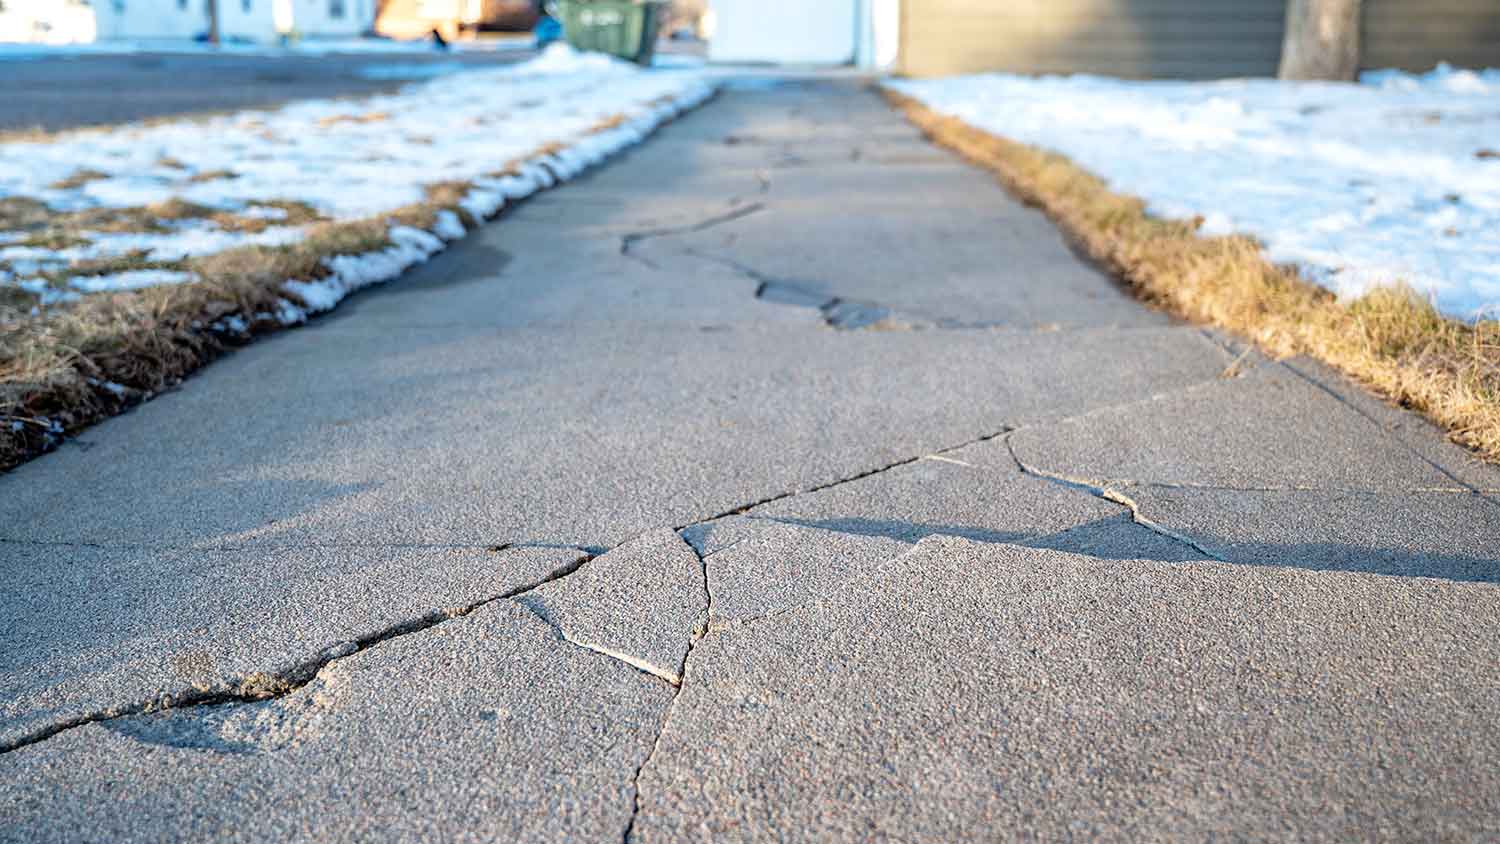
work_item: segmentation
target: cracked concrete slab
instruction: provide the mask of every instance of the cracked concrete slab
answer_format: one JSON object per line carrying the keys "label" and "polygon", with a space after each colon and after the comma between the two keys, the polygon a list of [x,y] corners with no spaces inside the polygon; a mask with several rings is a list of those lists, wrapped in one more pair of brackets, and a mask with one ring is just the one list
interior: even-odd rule
{"label": "cracked concrete slab", "polygon": [[394,639],[326,666],[313,682],[282,698],[255,703],[173,710],[83,726],[0,756],[0,841],[48,842],[169,840],[260,841],[593,841],[618,839],[632,814],[633,773],[647,756],[673,689],[617,661],[561,643],[554,629],[514,602],[500,602],[421,633]]}
{"label": "cracked concrete slab", "polygon": [[[784,492],[811,488],[1022,424],[1052,419],[1209,379],[1225,364],[1222,351],[1191,329],[1024,334],[836,332],[774,325],[713,333],[689,326],[597,323],[576,329],[424,329],[361,321],[335,322],[252,345],[194,378],[191,387],[158,399],[86,433],[94,448],[67,447],[0,478],[0,539],[247,546],[311,543],[474,544],[535,541],[606,547],[660,525],[687,525]],[[1112,353],[1124,342],[1153,361],[1147,368]],[[434,296],[420,307],[442,312],[454,302]],[[87,507],[56,506],[89,489]]]}
{"label": "cracked concrete slab", "polygon": [[1447,840],[1483,839],[1500,831],[1500,732],[1490,715],[1500,702],[1500,658],[1489,622],[1500,610],[1500,589],[1486,585],[1205,563],[1114,561],[944,537],[927,539],[858,590],[845,590],[766,622],[728,628],[702,640],[657,752],[641,778],[641,808],[632,840],[955,841],[993,837],[1143,839],[1270,838],[1357,840],[1409,829]]}
{"label": "cracked concrete slab", "polygon": [[1016,456],[1031,470],[1100,486],[1150,483],[1266,489],[1291,488],[1410,490],[1454,487],[1454,479],[1340,401],[1280,365],[1269,363],[1249,368],[1241,374],[1120,407],[1107,408],[1055,424],[1016,431],[1010,438]]}
{"label": "cracked concrete slab", "polygon": [[399,626],[460,609],[531,586],[575,565],[585,555],[577,549],[393,548],[170,549],[31,546],[3,542],[0,553],[0,748],[81,719],[208,693],[230,691],[257,677],[277,677]]}
{"label": "cracked concrete slab", "polygon": [[672,529],[659,529],[627,542],[593,560],[572,575],[543,585],[515,599],[559,630],[570,643],[613,657],[677,686],[681,681],[683,664],[694,631],[708,615],[708,595],[702,565],[697,554]]}
{"label": "cracked concrete slab", "polygon": [[1288,367],[1371,421],[1387,435],[1452,477],[1455,484],[1467,485],[1477,491],[1500,492],[1500,466],[1484,463],[1473,453],[1449,440],[1444,432],[1433,423],[1420,415],[1394,406],[1321,363],[1305,358],[1295,358],[1285,362]]}
{"label": "cracked concrete slab", "polygon": [[862,536],[740,516],[733,516],[688,527],[682,535],[703,558],[713,599],[710,623],[742,621],[778,612],[846,587],[849,581],[875,572],[883,563],[903,552],[909,546],[895,539]]}
{"label": "cracked concrete slab", "polygon": [[778,500],[749,510],[753,516],[856,535],[888,537],[911,544],[929,535],[960,536],[978,541],[1022,544],[1088,553],[1103,557],[1169,560],[1201,559],[1203,555],[1191,547],[1134,523],[1122,506],[1083,491],[1021,473],[1001,438],[933,456],[821,491]]}
{"label": "cracked concrete slab", "polygon": [[1133,487],[1128,492],[1145,517],[1189,538],[1222,560],[1267,565],[1279,565],[1500,583],[1500,499],[1467,493],[1388,493],[1304,491],[1252,492],[1221,490]]}
{"label": "cracked concrete slab", "polygon": [[[999,432],[1010,430],[1065,468],[1159,471],[1176,479],[1386,484],[1369,508],[1420,507],[1410,485],[1474,478],[1430,432],[1401,426],[1312,381],[1217,380],[1238,352],[1206,333],[1146,311],[1073,256],[1041,216],[1015,205],[983,174],[930,147],[875,97],[838,83],[732,88],[612,165],[516,208],[405,279],[349,299],[333,316],[235,353],[161,398],[0,479],[0,574],[12,574],[0,613],[0,686],[20,715],[67,728],[0,756],[0,839],[611,840],[681,830],[689,837],[750,838],[772,825],[786,837],[946,838],[1034,828],[1083,836],[1074,819],[1135,839],[1231,829],[1280,839],[1320,828],[1309,801],[1350,808],[1330,838],[1360,838],[1367,827],[1464,832],[1493,786],[1489,724],[1490,699],[1493,602],[1472,598],[1491,519],[1450,502],[1363,536],[1356,502],[1314,524],[1286,503],[1188,497],[1170,514],[1140,485],[1138,508],[1229,556],[1274,557],[1231,521],[1306,534],[1282,550],[1309,565],[1360,568],[1375,536],[1377,568],[1451,577],[1432,582],[1196,564],[1194,547],[1142,526],[1104,492],[1022,473]],[[578,641],[595,632],[612,657],[575,646],[524,606],[501,599],[451,618],[446,609],[521,591],[508,565],[560,576],[580,558],[651,531],[661,555],[602,557],[535,596]],[[109,718],[88,706],[278,666],[302,653],[294,682],[256,680],[237,702],[190,696],[166,714]],[[819,310],[769,303],[739,266],[831,297],[891,309],[887,324],[837,332]],[[713,552],[691,582],[654,566],[695,556],[661,529],[749,511],[691,539]],[[1464,533],[1446,562],[1406,566],[1380,549],[1438,549],[1445,533]],[[780,607],[776,620],[699,627],[705,601],[725,621]],[[519,560],[483,556],[487,545],[553,545]],[[676,689],[620,660],[623,656],[684,676]],[[1009,547],[1009,542],[1093,554],[1088,559]],[[47,555],[35,543],[107,544]],[[1364,764],[1378,751],[1391,764],[1379,775]]]}

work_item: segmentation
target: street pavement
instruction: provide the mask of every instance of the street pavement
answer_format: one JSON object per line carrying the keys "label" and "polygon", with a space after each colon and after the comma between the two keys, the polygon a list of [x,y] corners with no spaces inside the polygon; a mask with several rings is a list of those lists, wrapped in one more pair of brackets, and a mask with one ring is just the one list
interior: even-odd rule
{"label": "street pavement", "polygon": [[1426,423],[1306,360],[1278,362],[1138,304],[1076,254],[1048,221],[918,134],[857,82],[734,81],[712,102],[604,168],[516,208],[401,281],[351,299],[329,318],[241,350],[169,393],[0,479],[0,841],[534,841],[1115,839],[1491,840],[1500,837],[1500,644],[1500,471],[1480,464]]}
{"label": "street pavement", "polygon": [[8,60],[0,55],[0,130],[56,130],[216,111],[271,107],[299,99],[368,95],[393,90],[410,80],[453,69],[473,69],[519,61],[535,55],[527,48],[482,52],[416,52],[407,47],[386,52],[259,55],[235,52],[232,46],[223,52],[145,52],[115,55],[83,54]]}

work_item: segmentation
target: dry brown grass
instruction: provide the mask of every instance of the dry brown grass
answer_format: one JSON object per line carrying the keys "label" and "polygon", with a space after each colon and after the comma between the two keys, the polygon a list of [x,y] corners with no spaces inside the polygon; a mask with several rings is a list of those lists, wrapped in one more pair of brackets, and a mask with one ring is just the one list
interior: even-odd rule
{"label": "dry brown grass", "polygon": [[1295,269],[1267,262],[1258,243],[1244,236],[1209,237],[1198,234],[1199,221],[1165,220],[1147,215],[1143,201],[1111,192],[1104,182],[1059,155],[1001,138],[937,113],[907,97],[887,91],[888,99],[931,138],[995,173],[1013,192],[1049,215],[1092,256],[1112,269],[1141,297],[1187,319],[1224,328],[1250,339],[1271,356],[1307,355],[1327,363],[1398,404],[1424,413],[1450,431],[1452,437],[1492,462],[1500,462],[1500,323],[1492,320],[1470,325],[1442,317],[1430,304],[1406,288],[1379,289],[1351,303],[1340,303],[1331,293],[1301,278]]}
{"label": "dry brown grass", "polygon": [[[55,444],[54,430],[72,431],[112,414],[174,383],[234,345],[281,326],[269,315],[288,294],[282,288],[287,279],[311,280],[326,274],[321,262],[327,255],[368,253],[388,246],[387,225],[383,219],[316,226],[304,241],[284,247],[245,247],[172,265],[199,274],[201,282],[90,296],[75,304],[36,313],[0,302],[0,421],[0,469],[9,468]],[[249,328],[242,337],[210,328],[216,319],[238,314]]]}
{"label": "dry brown grass", "polygon": [[70,190],[79,188],[93,181],[108,179],[109,175],[100,171],[87,168],[82,168],[75,171],[66,178],[56,181],[49,185],[50,188],[60,190]]}

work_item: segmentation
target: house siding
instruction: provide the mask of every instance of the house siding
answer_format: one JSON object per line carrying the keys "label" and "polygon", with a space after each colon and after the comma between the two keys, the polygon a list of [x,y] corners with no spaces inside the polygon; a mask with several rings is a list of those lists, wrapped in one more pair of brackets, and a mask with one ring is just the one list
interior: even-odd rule
{"label": "house siding", "polygon": [[1393,67],[1416,71],[1427,70],[1442,60],[1461,67],[1500,67],[1500,0],[1364,0],[1361,65],[1372,68]]}
{"label": "house siding", "polygon": [[1197,78],[1274,75],[1278,66],[1285,19],[1285,0],[903,0],[899,70],[917,77],[988,71],[1031,73],[1091,73],[1133,78],[1158,77]]}

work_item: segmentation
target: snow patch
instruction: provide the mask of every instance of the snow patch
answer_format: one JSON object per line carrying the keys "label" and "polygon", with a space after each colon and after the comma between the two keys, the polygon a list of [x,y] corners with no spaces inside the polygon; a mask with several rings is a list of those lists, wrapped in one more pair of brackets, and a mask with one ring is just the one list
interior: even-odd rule
{"label": "snow patch", "polygon": [[1114,190],[1144,198],[1153,214],[1179,218],[1202,217],[1204,234],[1246,233],[1264,242],[1270,260],[1298,264],[1312,280],[1345,297],[1358,296],[1379,285],[1408,283],[1448,315],[1467,320],[1500,309],[1500,161],[1480,153],[1500,147],[1500,70],[1469,71],[1444,66],[1421,76],[1389,70],[1366,73],[1359,84],[1234,80],[1214,82],[1127,81],[1090,76],[1025,77],[1002,74],[885,83],[936,110],[1007,138],[1057,151],[1108,181]]}

